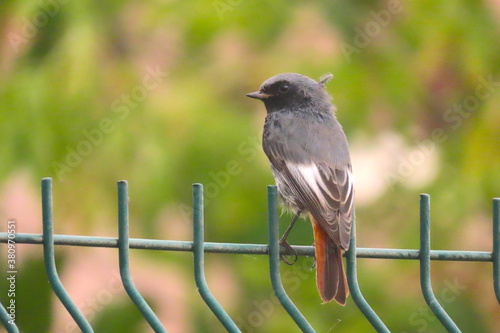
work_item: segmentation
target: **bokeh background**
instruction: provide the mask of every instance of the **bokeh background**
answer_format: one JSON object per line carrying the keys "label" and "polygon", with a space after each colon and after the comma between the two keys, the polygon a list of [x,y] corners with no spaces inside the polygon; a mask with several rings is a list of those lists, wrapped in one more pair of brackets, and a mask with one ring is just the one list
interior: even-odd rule
{"label": "bokeh background", "polygon": [[[269,77],[282,72],[297,72],[316,78],[331,71],[335,78],[327,85],[350,143],[357,194],[358,245],[362,247],[417,248],[419,192],[432,194],[432,242],[435,249],[491,251],[491,198],[500,196],[500,6],[499,0],[391,1],[264,1],[260,0],[170,1],[13,0],[0,2],[0,217],[3,232],[8,218],[16,218],[18,232],[41,233],[40,178],[54,178],[55,233],[116,237],[116,180],[127,179],[130,187],[131,237],[179,240],[191,240],[191,183],[200,182],[206,185],[206,241],[266,243],[266,185],[274,183],[259,141],[266,110],[262,103],[244,97]],[[150,332],[148,327],[119,284],[117,249],[57,247],[58,266],[64,285],[98,332]],[[134,281],[170,332],[224,332],[195,290],[191,253],[133,250],[131,256]],[[206,254],[207,276],[211,290],[245,332],[297,332],[297,328],[272,296],[266,256]],[[359,259],[359,280],[366,298],[393,332],[440,332],[444,330],[427,309],[419,288],[418,262]],[[500,326],[500,308],[493,294],[491,263],[433,262],[433,285],[439,299],[464,332],[496,332]],[[44,272],[41,246],[18,245],[17,321],[22,332],[78,332],[74,324],[52,292]],[[346,307],[319,302],[311,259],[301,258],[295,266],[282,268],[286,290],[318,332],[369,332],[373,331],[351,300]],[[291,244],[312,244],[309,222],[302,222],[290,236]],[[3,265],[0,300],[7,300]],[[281,216],[283,230],[292,216]],[[6,247],[2,244],[1,261],[5,266]]]}

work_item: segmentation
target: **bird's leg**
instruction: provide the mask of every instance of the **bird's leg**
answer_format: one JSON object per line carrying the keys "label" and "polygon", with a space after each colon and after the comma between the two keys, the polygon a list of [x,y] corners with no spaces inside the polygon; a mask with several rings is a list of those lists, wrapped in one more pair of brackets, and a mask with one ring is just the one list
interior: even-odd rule
{"label": "bird's leg", "polygon": [[290,252],[292,252],[294,257],[292,261],[289,261],[286,255],[280,255],[280,259],[284,262],[289,265],[292,265],[297,261],[298,257],[296,252],[286,240],[295,223],[299,217],[302,211],[298,211],[285,231],[279,242],[279,244],[283,246]]}
{"label": "bird's leg", "polygon": [[287,238],[295,223],[299,217],[301,213],[300,209],[293,218],[280,240],[280,244],[286,243],[286,238]]}

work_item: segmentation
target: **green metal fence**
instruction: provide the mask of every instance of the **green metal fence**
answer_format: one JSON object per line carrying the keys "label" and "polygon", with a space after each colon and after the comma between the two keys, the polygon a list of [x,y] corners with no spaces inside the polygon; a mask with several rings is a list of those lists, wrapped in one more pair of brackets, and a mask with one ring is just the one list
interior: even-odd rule
{"label": "green metal fence", "polygon": [[[84,333],[93,332],[91,325],[69,296],[59,278],[55,263],[54,245],[118,248],[121,279],[126,292],[155,332],[168,332],[136,288],[132,280],[129,265],[129,248],[170,251],[189,251],[194,253],[194,271],[196,284],[199,292],[204,301],[228,332],[240,332],[240,330],[211,293],[206,281],[204,271],[204,252],[268,255],[270,277],[273,290],[280,303],[297,325],[304,332],[316,332],[311,325],[288,296],[283,286],[279,268],[280,254],[291,254],[279,245],[279,235],[277,191],[276,186],[268,186],[268,226],[269,244],[212,243],[204,241],[203,188],[201,184],[193,184],[193,242],[165,240],[141,239],[129,239],[128,202],[128,189],[126,180],[118,182],[118,238],[59,235],[53,235],[52,202],[52,179],[44,178],[42,185],[43,234],[15,234],[15,244],[42,244],[47,275],[53,290],[77,324]],[[422,293],[429,307],[448,332],[460,332],[460,330],[435,297],[431,283],[430,260],[459,261],[480,261],[493,263],[493,286],[497,300],[500,305],[500,198],[493,199],[493,252],[475,251],[456,251],[430,250],[430,195],[422,194],[420,198],[420,250],[401,249],[361,248],[356,247],[355,226],[354,220],[350,249],[346,254],[348,282],[353,300],[359,309],[377,332],[390,332],[382,320],[373,310],[364,298],[358,284],[356,265],[358,258],[401,259],[420,260],[420,278]],[[18,326],[9,323],[10,317],[3,303],[0,307],[0,319],[8,332],[19,332]],[[314,248],[311,246],[293,246],[299,256],[314,256]],[[13,238],[8,232],[0,233],[0,242],[7,243]]]}

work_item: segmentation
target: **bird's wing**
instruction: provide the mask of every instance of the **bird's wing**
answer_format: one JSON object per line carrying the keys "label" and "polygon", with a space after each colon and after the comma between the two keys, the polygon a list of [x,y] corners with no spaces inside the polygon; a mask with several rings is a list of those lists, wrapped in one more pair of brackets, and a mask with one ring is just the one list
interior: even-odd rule
{"label": "bird's wing", "polygon": [[349,246],[349,242],[353,209],[354,193],[351,168],[350,166],[343,168],[328,165],[324,163],[315,164],[313,163],[308,164],[286,163],[282,163],[282,179],[293,192],[300,201],[315,218],[334,241],[338,245],[347,250]]}

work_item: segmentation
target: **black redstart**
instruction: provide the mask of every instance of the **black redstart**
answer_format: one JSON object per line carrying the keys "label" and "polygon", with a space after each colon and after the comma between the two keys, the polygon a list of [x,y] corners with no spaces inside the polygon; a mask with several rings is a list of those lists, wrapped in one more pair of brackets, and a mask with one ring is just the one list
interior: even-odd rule
{"label": "black redstart", "polygon": [[313,227],[316,264],[316,277],[318,290],[323,301],[328,302],[334,299],[341,305],[345,305],[349,291],[342,261],[342,251],[348,250],[354,209],[354,192],[350,158],[346,136],[334,113],[335,109],[325,88],[325,83],[332,78],[331,73],[317,81],[302,75],[293,73],[283,73],[275,76],[265,81],[257,92],[247,94],[248,97],[263,100],[267,110],[263,135],[263,148],[270,162],[273,174],[284,206],[296,213],[290,225],[281,240],[281,244],[290,247],[286,241],[286,237],[299,215],[308,213]]}

